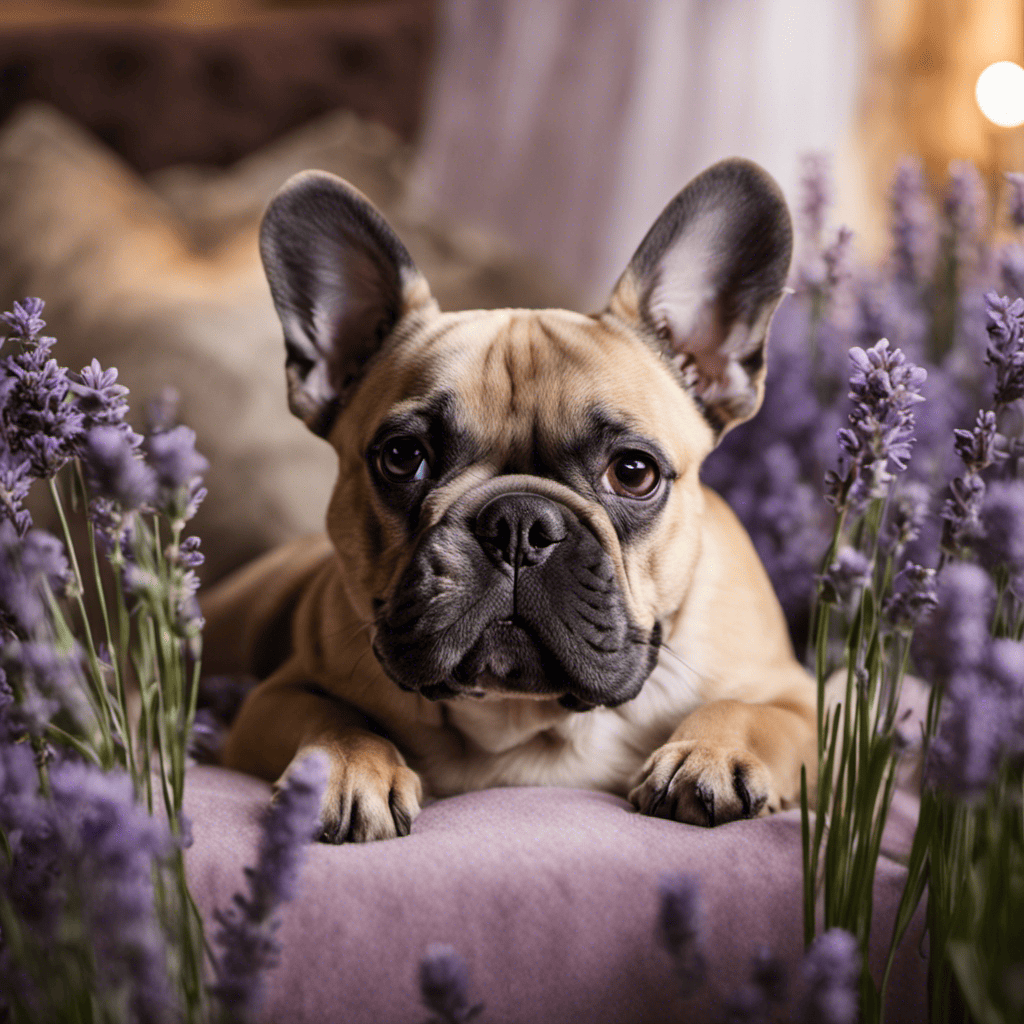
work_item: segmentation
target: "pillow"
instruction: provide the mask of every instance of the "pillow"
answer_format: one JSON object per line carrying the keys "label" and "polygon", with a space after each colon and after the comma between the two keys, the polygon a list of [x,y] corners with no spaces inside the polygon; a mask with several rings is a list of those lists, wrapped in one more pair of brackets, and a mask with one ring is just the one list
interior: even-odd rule
{"label": "pillow", "polygon": [[[418,1001],[417,966],[429,942],[450,943],[468,963],[470,1001],[485,1004],[478,1019],[489,1024],[545,1022],[600,1024],[686,1020],[694,1024],[723,1021],[725,1002],[749,977],[753,956],[764,946],[786,962],[793,998],[801,994],[798,967],[803,945],[800,819],[798,811],[706,829],[640,815],[618,796],[582,790],[527,787],[474,792],[426,805],[405,838],[364,844],[308,847],[297,897],[281,911],[281,963],[269,973],[261,1018],[299,1024],[330,1021],[422,1024],[429,1014]],[[228,908],[233,893],[244,887],[243,866],[254,863],[260,815],[271,793],[268,784],[219,768],[191,768],[184,801],[195,835],[185,859],[191,886],[212,937],[214,908]],[[707,981],[692,999],[681,999],[671,957],[657,940],[658,882],[665,874],[693,874],[698,881]],[[926,961],[918,952],[925,916],[919,912],[898,952],[889,988],[887,1021],[912,1023],[926,1020]],[[875,881],[875,936],[869,960],[880,979],[891,927],[902,890],[904,868],[882,856]]]}
{"label": "pillow", "polygon": [[400,207],[408,151],[386,129],[366,124],[347,114],[330,115],[223,173],[184,168],[164,171],[149,185],[93,137],[48,106],[36,103],[24,106],[0,131],[0,305],[31,294],[46,300],[47,330],[60,341],[55,353],[62,363],[76,370],[93,358],[118,368],[138,417],[144,401],[169,384],[181,391],[181,419],[197,431],[199,448],[210,460],[209,495],[194,523],[208,558],[202,574],[208,582],[284,540],[320,529],[335,471],[334,452],[287,412],[281,334],[257,253],[258,223],[266,202],[288,175],[306,166],[319,166],[352,178],[392,219],[446,307],[566,304],[566,297],[538,268],[520,263],[498,244],[437,224],[403,217]]}

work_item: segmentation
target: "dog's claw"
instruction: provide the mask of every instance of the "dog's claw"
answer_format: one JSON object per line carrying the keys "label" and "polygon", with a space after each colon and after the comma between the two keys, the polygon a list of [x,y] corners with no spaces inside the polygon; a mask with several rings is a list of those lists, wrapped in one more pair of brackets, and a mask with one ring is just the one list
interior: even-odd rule
{"label": "dog's claw", "polygon": [[629,798],[641,813],[709,827],[743,818],[756,817],[772,806],[777,806],[778,800],[768,801],[775,789],[767,767],[748,750],[728,747],[722,748],[689,740],[668,743],[653,753],[641,770]]}

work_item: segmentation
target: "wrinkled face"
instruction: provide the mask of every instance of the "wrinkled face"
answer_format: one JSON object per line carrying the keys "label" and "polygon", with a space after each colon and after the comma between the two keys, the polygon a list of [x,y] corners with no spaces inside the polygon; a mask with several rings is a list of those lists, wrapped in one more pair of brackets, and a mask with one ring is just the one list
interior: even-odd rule
{"label": "wrinkled face", "polygon": [[328,519],[329,532],[346,560],[352,598],[359,611],[375,618],[374,651],[395,683],[433,698],[494,693],[560,697],[568,708],[620,703],[635,696],[655,664],[664,617],[680,606],[698,550],[701,501],[697,469],[714,442],[711,429],[664,362],[612,317],[592,318],[561,311],[504,311],[436,316],[416,339],[404,343],[372,369],[330,437],[339,449],[341,470]]}

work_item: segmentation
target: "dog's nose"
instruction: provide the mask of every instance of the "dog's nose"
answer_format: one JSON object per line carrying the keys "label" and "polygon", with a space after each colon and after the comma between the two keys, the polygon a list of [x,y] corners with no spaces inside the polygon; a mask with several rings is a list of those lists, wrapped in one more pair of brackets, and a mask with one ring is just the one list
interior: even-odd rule
{"label": "dog's nose", "polygon": [[565,538],[567,532],[562,512],[556,503],[540,495],[518,492],[501,494],[487,502],[477,514],[472,530],[483,548],[514,568],[538,565],[548,557],[556,544]]}

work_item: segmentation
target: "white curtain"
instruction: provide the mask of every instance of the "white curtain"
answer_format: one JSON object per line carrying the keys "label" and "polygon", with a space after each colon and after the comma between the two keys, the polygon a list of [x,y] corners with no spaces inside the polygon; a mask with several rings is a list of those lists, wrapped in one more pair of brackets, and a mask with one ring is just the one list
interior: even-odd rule
{"label": "white curtain", "polygon": [[412,205],[498,232],[548,265],[591,304],[600,303],[658,212],[688,179],[718,158],[739,154],[761,163],[776,177],[792,202],[797,194],[800,153],[819,150],[836,156],[846,144],[854,116],[863,50],[859,3],[849,0],[443,0],[441,12],[436,70],[411,193]]}

